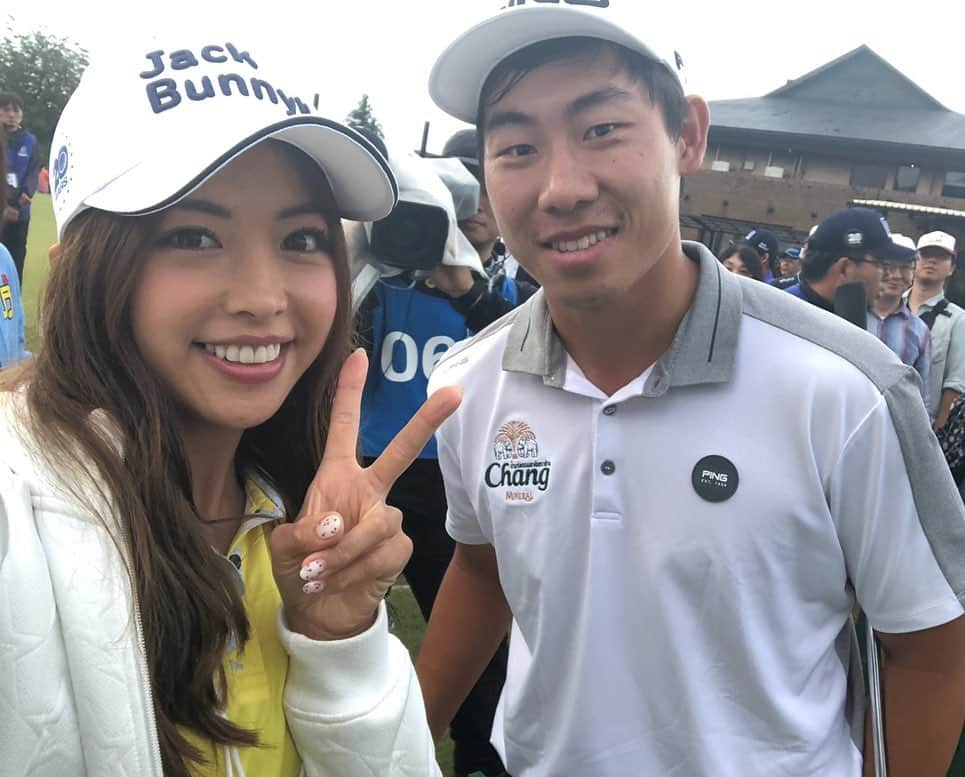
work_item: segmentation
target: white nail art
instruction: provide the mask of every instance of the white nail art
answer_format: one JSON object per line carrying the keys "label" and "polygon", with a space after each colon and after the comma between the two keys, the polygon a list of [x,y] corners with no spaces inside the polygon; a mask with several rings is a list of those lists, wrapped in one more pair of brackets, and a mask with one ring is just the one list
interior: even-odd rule
{"label": "white nail art", "polygon": [[312,581],[318,578],[324,572],[325,566],[324,562],[320,560],[316,560],[302,567],[299,574],[303,581]]}
{"label": "white nail art", "polygon": [[323,591],[325,586],[322,582],[315,581],[306,583],[303,587],[303,592],[308,595],[317,594]]}
{"label": "white nail art", "polygon": [[342,520],[340,516],[334,514],[328,516],[321,521],[316,528],[317,536],[322,539],[331,539],[337,534],[341,527]]}

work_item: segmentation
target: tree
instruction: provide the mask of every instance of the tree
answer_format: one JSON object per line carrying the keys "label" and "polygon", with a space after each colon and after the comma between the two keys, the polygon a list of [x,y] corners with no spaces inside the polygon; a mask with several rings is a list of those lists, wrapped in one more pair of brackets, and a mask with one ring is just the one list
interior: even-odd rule
{"label": "tree", "polygon": [[363,94],[356,108],[349,113],[347,117],[347,122],[349,126],[355,129],[365,129],[384,139],[382,127],[375,117],[367,94]]}
{"label": "tree", "polygon": [[[86,51],[71,40],[38,31],[16,33],[9,27],[0,42],[0,91],[14,92],[24,101],[24,125],[37,137],[42,163],[46,164],[55,127],[69,97],[76,87],[88,60]],[[92,122],[99,117],[91,117]]]}

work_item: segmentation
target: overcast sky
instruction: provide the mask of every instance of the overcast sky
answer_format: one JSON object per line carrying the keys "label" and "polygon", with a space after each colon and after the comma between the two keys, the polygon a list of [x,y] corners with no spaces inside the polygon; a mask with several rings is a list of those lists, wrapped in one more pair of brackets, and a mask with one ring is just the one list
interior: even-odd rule
{"label": "overcast sky", "polygon": [[[71,37],[94,54],[141,24],[151,30],[202,27],[253,50],[277,50],[292,62],[304,93],[320,92],[322,112],[341,120],[366,91],[391,145],[419,146],[424,121],[431,121],[429,151],[439,151],[449,134],[463,125],[435,109],[425,87],[432,62],[452,36],[505,0],[263,0],[254,11],[238,11],[245,6],[237,0],[168,0],[146,3],[139,0],[44,0],[19,4],[12,22],[18,31],[41,28],[58,35]],[[681,54],[688,68],[689,90],[711,100],[759,96],[864,43],[948,107],[965,114],[965,4],[958,0],[921,0],[900,4],[849,3],[842,0],[733,0],[727,3],[712,0],[613,0],[633,5],[643,30],[653,22]],[[110,123],[110,109],[105,105],[104,121]]]}

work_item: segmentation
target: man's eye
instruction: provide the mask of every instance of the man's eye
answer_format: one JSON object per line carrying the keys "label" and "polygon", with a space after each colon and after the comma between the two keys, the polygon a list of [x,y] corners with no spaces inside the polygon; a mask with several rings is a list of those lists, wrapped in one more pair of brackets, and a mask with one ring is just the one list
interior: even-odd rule
{"label": "man's eye", "polygon": [[497,155],[499,156],[513,158],[520,158],[535,153],[535,148],[528,144],[517,144],[508,147]]}
{"label": "man's eye", "polygon": [[208,230],[200,228],[182,228],[170,233],[161,239],[161,244],[168,247],[183,250],[207,250],[221,247],[216,237]]}
{"label": "man's eye", "polygon": [[302,253],[313,253],[322,252],[331,253],[331,244],[326,233],[319,230],[311,230],[307,229],[298,231],[286,237],[283,244],[284,250],[296,251]]}
{"label": "man's eye", "polygon": [[594,126],[587,133],[587,138],[600,138],[608,136],[616,129],[617,125],[613,123],[607,123]]}

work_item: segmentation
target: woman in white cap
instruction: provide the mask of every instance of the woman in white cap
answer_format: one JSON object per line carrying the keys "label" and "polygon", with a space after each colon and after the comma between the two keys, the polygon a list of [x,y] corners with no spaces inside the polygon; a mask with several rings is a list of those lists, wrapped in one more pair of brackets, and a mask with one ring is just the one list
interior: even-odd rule
{"label": "woman in white cap", "polygon": [[[401,533],[401,515],[382,501],[390,486],[459,401],[459,390],[434,396],[372,467],[361,470],[355,456],[365,355],[350,352],[350,288],[341,218],[375,221],[393,208],[397,187],[383,158],[358,133],[311,112],[266,72],[258,52],[212,39],[190,48],[183,39],[123,53],[89,69],[61,117],[52,146],[52,189],[60,242],[45,301],[45,347],[31,364],[5,377],[0,411],[0,775],[420,775],[439,774],[419,691],[405,647],[388,634],[383,596],[408,558],[412,543]],[[98,118],[110,107],[110,133]]]}

